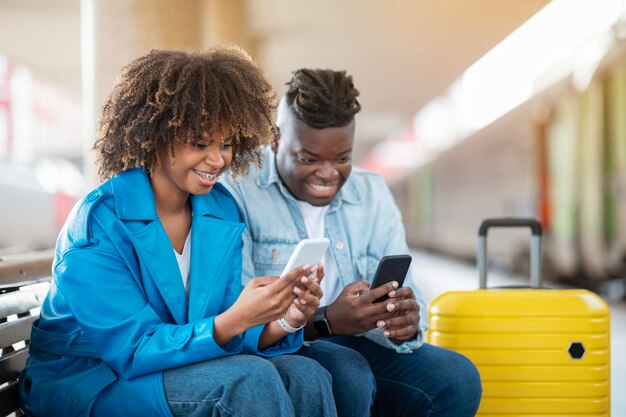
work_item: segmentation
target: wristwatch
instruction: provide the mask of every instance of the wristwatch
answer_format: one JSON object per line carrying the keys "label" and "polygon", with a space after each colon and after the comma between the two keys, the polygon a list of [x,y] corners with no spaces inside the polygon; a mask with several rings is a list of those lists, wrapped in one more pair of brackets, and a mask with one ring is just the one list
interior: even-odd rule
{"label": "wristwatch", "polygon": [[323,338],[328,337],[333,335],[330,325],[326,317],[326,310],[328,306],[325,306],[317,309],[314,318],[314,325],[318,338]]}

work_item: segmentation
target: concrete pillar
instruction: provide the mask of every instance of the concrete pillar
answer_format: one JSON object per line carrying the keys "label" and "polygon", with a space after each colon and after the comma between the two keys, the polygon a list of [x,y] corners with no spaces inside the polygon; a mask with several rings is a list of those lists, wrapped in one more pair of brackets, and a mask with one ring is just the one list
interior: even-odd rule
{"label": "concrete pillar", "polygon": [[250,33],[250,25],[247,6],[245,0],[203,0],[202,5],[202,34],[203,44],[207,46],[229,43],[233,43],[245,49],[256,60],[258,51],[255,42]]}
{"label": "concrete pillar", "polygon": [[245,48],[251,48],[246,29],[246,12],[244,0],[81,0],[81,35],[83,108],[84,168],[90,187],[99,182],[92,149],[96,133],[97,120],[102,106],[122,68],[136,58],[155,48],[205,48],[218,43],[236,43]]}

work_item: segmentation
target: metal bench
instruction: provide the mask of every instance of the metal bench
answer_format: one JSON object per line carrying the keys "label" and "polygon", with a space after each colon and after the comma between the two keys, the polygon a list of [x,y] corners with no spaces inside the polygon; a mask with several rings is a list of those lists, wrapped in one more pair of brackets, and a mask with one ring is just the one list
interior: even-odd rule
{"label": "metal bench", "polygon": [[19,408],[17,380],[21,371],[24,367],[27,358],[31,327],[32,322],[39,316],[39,308],[47,292],[53,256],[53,251],[0,257],[0,412],[0,416],[23,416]]}

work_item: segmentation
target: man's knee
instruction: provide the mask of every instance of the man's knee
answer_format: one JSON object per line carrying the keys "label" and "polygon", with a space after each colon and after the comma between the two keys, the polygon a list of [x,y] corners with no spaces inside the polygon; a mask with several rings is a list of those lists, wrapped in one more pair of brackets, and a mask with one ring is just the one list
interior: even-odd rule
{"label": "man's knee", "polygon": [[[426,344],[412,354],[401,357],[396,357],[395,368],[399,371],[385,374],[387,381],[381,389],[386,400],[395,397],[398,409],[410,414],[420,415],[428,411],[434,416],[448,416],[463,417],[474,416],[479,404],[482,392],[480,376],[476,367],[469,359],[459,353],[446,349]],[[377,404],[385,409],[395,406],[388,405],[389,401],[383,401],[379,399]]]}
{"label": "man's knee", "polygon": [[460,354],[457,354],[455,366],[455,377],[458,385],[462,386],[472,392],[476,395],[480,396],[482,392],[482,386],[479,372],[474,363],[464,356]]}
{"label": "man's knee", "polygon": [[468,359],[466,359],[468,365],[466,371],[465,370],[466,379],[470,383],[466,384],[467,396],[468,400],[473,400],[476,405],[476,409],[477,409],[481,399],[482,395],[482,384],[480,374],[478,370],[474,364]]}
{"label": "man's knee", "polygon": [[458,400],[458,404],[463,404],[463,406],[471,415],[471,411],[475,412],[478,408],[482,394],[482,387],[480,375],[477,368],[469,359],[462,355],[455,352],[450,353],[452,363],[447,368],[449,371],[445,378],[449,381],[446,385],[445,390],[447,395]]}

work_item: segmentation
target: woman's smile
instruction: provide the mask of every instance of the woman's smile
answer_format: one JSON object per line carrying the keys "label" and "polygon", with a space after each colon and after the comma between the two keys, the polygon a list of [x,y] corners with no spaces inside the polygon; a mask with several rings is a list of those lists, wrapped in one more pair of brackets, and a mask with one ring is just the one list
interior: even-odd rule
{"label": "woman's smile", "polygon": [[193,169],[191,170],[195,173],[199,180],[202,185],[209,186],[213,186],[216,182],[219,176],[220,172],[221,171],[216,171],[213,173],[209,173],[209,172]]}

